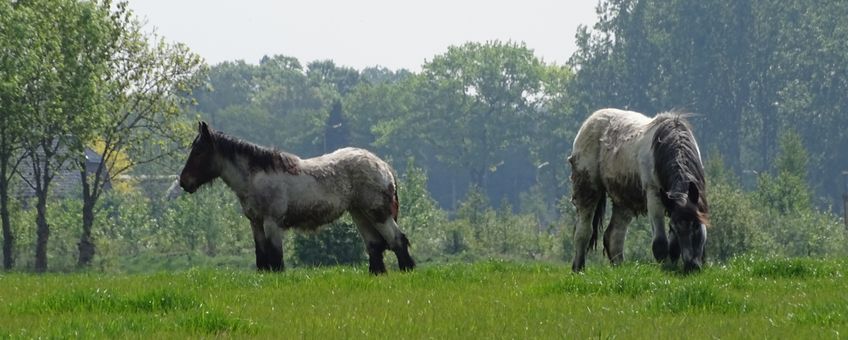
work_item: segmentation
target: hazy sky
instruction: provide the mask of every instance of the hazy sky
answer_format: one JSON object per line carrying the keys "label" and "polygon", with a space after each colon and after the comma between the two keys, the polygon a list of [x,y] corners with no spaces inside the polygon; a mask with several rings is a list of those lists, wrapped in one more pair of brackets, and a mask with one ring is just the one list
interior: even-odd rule
{"label": "hazy sky", "polygon": [[594,23],[596,0],[558,0],[487,1],[437,0],[420,1],[362,0],[353,1],[331,0],[287,1],[257,0],[223,1],[214,0],[129,0],[131,8],[152,28],[167,39],[184,43],[212,64],[227,60],[241,59],[254,64],[264,55],[282,54],[298,58],[303,63],[320,59],[333,59],[337,65],[351,66],[358,69],[378,65],[394,69],[403,68],[418,70],[425,61],[446,51],[447,47],[470,41],[504,40],[523,41],[547,62],[564,63],[575,49],[574,35],[579,24],[590,25]]}

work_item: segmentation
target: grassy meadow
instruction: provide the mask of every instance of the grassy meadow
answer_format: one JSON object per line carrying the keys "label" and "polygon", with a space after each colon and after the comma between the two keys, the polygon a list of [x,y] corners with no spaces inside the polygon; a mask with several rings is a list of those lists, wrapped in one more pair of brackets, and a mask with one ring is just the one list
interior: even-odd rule
{"label": "grassy meadow", "polygon": [[364,267],[339,267],[290,270],[281,274],[258,273],[245,270],[205,269],[147,274],[0,274],[0,338],[183,338],[187,337],[336,338],[486,339],[491,338],[739,338],[836,339],[848,337],[848,260],[778,259],[765,260],[744,258],[689,276],[648,264],[631,263],[615,268],[603,265],[590,265],[584,274],[573,275],[566,265],[488,261],[472,264],[448,264],[424,266],[411,273],[390,272],[387,276],[371,277]]}

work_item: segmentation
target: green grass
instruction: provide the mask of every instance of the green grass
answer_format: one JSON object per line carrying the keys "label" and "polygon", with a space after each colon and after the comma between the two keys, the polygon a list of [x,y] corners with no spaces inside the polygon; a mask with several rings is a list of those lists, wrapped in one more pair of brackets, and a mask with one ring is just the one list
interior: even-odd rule
{"label": "green grass", "polygon": [[659,265],[631,263],[615,268],[599,265],[589,266],[584,274],[572,274],[566,265],[489,261],[472,264],[427,265],[412,273],[391,272],[386,276],[372,278],[362,266],[291,270],[280,275],[217,269],[197,269],[171,273],[112,275],[91,273],[73,274],[0,274],[0,338],[183,338],[220,337],[299,338],[587,338],[846,338],[848,329],[848,260],[762,259],[744,258],[690,276],[663,269]]}

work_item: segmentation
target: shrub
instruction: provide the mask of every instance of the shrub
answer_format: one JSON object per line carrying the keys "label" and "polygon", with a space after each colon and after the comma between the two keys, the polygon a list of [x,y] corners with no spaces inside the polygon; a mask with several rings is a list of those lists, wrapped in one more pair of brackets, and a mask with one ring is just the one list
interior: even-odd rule
{"label": "shrub", "polygon": [[339,265],[357,264],[365,261],[365,250],[363,242],[354,224],[346,220],[341,220],[322,228],[316,233],[296,233],[294,237],[294,244],[295,264],[308,266]]}

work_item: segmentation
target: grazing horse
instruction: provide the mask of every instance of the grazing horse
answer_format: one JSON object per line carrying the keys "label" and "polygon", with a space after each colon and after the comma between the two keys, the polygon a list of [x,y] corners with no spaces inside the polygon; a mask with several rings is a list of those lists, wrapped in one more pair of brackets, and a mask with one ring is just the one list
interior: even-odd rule
{"label": "grazing horse", "polygon": [[[572,201],[577,211],[577,223],[574,235],[575,254],[571,268],[576,272],[583,270],[587,249],[595,247],[600,226],[603,220],[607,194],[612,202],[612,216],[604,234],[604,251],[613,265],[623,261],[624,241],[629,223],[635,215],[646,213],[653,227],[652,253],[657,261],[669,259],[672,264],[682,255],[685,271],[698,270],[703,265],[708,221],[708,206],[706,198],[704,172],[699,150],[692,131],[683,114],[675,113],[661,113],[652,119],[636,112],[613,109],[604,109],[595,112],[584,122],[575,139],[572,153],[569,158],[573,194]],[[665,215],[670,216],[670,231],[667,239],[665,224]]]}
{"label": "grazing horse", "polygon": [[219,177],[235,192],[251,225],[255,243],[256,265],[259,270],[282,271],[284,267],[282,252],[282,232],[287,229],[313,230],[337,219],[345,212],[350,213],[365,243],[369,259],[369,270],[373,275],[386,272],[382,254],[388,248],[396,254],[400,269],[404,271],[414,269],[415,263],[408,251],[409,241],[397,226],[398,204],[395,176],[387,163],[366,150],[354,148],[343,148],[332,153],[305,160],[291,154],[249,143],[213,130],[204,122],[200,122],[198,135],[193,142],[190,153],[179,179],[180,186],[188,193],[193,193],[201,186]]}

